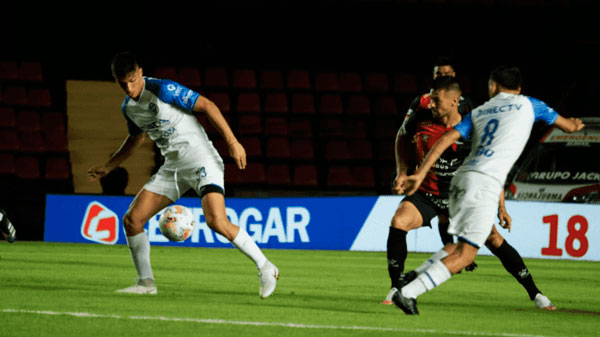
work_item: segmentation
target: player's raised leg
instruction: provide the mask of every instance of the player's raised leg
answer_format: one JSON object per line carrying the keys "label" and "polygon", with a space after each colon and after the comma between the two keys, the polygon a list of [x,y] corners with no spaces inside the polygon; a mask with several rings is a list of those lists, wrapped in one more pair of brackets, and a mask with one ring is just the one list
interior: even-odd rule
{"label": "player's raised leg", "polygon": [[204,195],[201,200],[205,218],[208,226],[216,232],[224,236],[237,248],[252,260],[259,271],[260,285],[259,294],[261,298],[265,298],[271,295],[274,291],[276,287],[276,282],[279,277],[279,272],[276,266],[270,262],[246,231],[231,223],[227,218],[224,198],[223,194],[216,192],[211,192]]}
{"label": "player's raised leg", "polygon": [[157,292],[151,267],[150,258],[150,246],[148,238],[143,228],[144,224],[153,216],[173,201],[162,195],[151,192],[143,188],[135,198],[131,204],[129,209],[123,218],[123,222],[127,236],[127,241],[138,276],[138,280],[136,284],[127,288],[116,291],[123,293],[146,294],[156,294]]}

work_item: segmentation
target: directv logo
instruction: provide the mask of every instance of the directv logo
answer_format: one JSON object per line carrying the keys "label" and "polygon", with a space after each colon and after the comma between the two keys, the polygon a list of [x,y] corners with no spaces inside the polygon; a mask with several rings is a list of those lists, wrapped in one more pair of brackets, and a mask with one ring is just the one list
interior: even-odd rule
{"label": "directv logo", "polygon": [[[310,212],[304,207],[284,207],[286,208],[270,207],[266,216],[258,209],[254,207],[247,207],[240,214],[231,208],[226,208],[226,213],[230,221],[234,224],[246,230],[253,240],[260,244],[267,244],[272,240],[276,240],[280,243],[295,243],[297,238],[301,243],[309,243],[310,239],[308,234],[307,227],[310,222]],[[225,244],[230,242],[226,238],[213,232],[208,226],[205,221],[202,208],[190,208],[193,210],[196,223],[194,231],[190,238],[192,243],[200,243],[200,235],[202,232],[202,242],[209,243],[215,243],[215,239],[220,242]],[[158,224],[159,213],[156,216],[150,219],[148,229],[149,242],[169,242],[160,232]]]}

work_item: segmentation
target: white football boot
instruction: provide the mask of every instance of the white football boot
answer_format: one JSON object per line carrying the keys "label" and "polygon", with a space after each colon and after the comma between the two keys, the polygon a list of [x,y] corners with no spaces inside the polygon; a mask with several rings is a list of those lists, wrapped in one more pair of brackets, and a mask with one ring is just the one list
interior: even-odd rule
{"label": "white football boot", "polygon": [[540,293],[538,293],[535,297],[534,301],[535,301],[537,309],[538,308],[548,310],[556,310],[556,305],[552,304],[548,297],[545,296]]}
{"label": "white football boot", "polygon": [[152,280],[148,281],[149,280],[139,280],[136,284],[129,287],[122,289],[114,291],[118,293],[143,294],[148,294],[153,295],[157,294],[157,288]]}
{"label": "white football boot", "polygon": [[267,261],[263,267],[259,271],[260,284],[259,295],[262,298],[266,298],[270,296],[274,291],[276,287],[276,283],[279,276],[279,272],[276,266],[269,261]]}
{"label": "white football boot", "polygon": [[398,291],[398,289],[394,287],[392,287],[385,298],[385,299],[380,302],[382,304],[389,305],[393,304],[392,299],[394,293]]}

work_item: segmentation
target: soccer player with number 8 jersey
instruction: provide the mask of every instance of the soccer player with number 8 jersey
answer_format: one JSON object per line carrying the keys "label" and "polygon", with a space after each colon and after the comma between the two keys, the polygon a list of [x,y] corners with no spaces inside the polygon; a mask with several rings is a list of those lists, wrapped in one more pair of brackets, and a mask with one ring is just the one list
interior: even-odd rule
{"label": "soccer player with number 8 jersey", "polygon": [[541,101],[521,94],[521,74],[519,68],[504,66],[495,69],[491,72],[488,84],[489,101],[472,111],[457,125],[442,136],[428,153],[422,164],[413,175],[406,178],[403,186],[406,194],[411,195],[415,193],[431,168],[444,151],[462,137],[472,141],[472,150],[451,181],[449,207],[450,225],[447,233],[457,236],[459,241],[455,248],[444,257],[435,261],[414,280],[395,293],[392,299],[395,304],[407,314],[417,315],[416,297],[440,285],[472,262],[491,231],[497,212],[497,208],[506,178],[509,171],[522,152],[529,137],[534,122],[539,121],[554,125],[566,132],[580,131],[584,126],[580,119],[572,118],[565,118]]}

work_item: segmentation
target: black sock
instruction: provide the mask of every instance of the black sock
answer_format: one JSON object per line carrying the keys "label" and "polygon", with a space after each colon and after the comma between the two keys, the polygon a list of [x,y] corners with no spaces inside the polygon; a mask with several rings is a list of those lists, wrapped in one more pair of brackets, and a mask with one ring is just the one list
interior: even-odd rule
{"label": "black sock", "polygon": [[454,238],[450,233],[449,235],[447,231],[450,223],[446,222],[442,222],[438,221],[438,228],[441,240],[444,246],[445,246],[451,243],[454,243]]}
{"label": "black sock", "polygon": [[519,253],[505,240],[499,248],[490,248],[491,252],[499,258],[505,268],[526,290],[531,300],[533,300],[537,294],[542,292],[536,287],[533,279],[524,263],[524,262]]}
{"label": "black sock", "polygon": [[396,288],[400,276],[404,270],[404,266],[407,255],[406,237],[407,233],[406,231],[390,227],[387,243],[387,251],[388,271],[391,281],[391,286]]}

